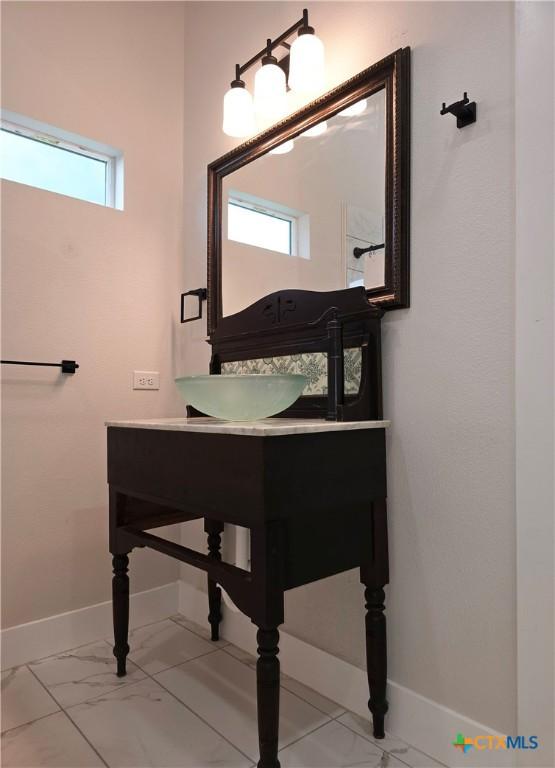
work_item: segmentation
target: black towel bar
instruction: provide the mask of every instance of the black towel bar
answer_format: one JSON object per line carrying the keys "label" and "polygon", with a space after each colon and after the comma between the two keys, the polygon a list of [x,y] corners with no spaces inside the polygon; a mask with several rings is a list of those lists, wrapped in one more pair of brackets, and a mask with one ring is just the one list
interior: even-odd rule
{"label": "black towel bar", "polygon": [[14,365],[44,366],[49,367],[60,367],[62,372],[65,373],[74,374],[79,366],[74,360],[63,360],[59,363],[32,362],[28,361],[0,360],[1,364]]}

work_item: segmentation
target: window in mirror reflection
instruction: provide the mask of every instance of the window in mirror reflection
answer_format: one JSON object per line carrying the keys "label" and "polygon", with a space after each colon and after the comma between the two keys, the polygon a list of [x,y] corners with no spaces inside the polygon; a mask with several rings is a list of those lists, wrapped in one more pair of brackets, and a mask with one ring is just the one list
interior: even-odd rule
{"label": "window in mirror reflection", "polygon": [[279,217],[266,211],[251,208],[244,204],[230,201],[228,209],[228,239],[290,255],[292,251],[292,232],[293,224],[291,220]]}
{"label": "window in mirror reflection", "polygon": [[243,193],[234,192],[228,195],[227,216],[227,228],[228,240],[291,256],[300,256],[309,259],[308,248],[304,247],[306,237],[302,237],[302,232],[308,225],[307,218],[300,212],[274,202]]}

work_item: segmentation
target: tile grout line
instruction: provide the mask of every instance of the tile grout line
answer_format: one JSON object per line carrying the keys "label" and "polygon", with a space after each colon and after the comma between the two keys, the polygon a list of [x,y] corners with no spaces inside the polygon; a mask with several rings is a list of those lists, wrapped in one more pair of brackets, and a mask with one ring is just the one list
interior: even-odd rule
{"label": "tile grout line", "polygon": [[[299,694],[290,690],[280,682],[280,687],[287,691],[292,695],[308,704],[328,718],[328,722],[323,724],[308,732],[305,735],[313,734],[318,730],[331,722],[337,722],[351,732],[360,737],[377,748],[383,755],[385,754],[397,759],[409,768],[414,767],[407,763],[395,753],[392,753],[383,748],[376,742],[354,730],[344,723],[340,722],[340,718],[349,713],[348,709],[335,716],[332,716],[320,709],[313,703],[304,698]],[[252,665],[247,661],[236,657],[226,648],[222,649],[227,652],[230,656],[246,666],[252,670]],[[432,760],[432,758],[409,744],[406,746],[413,749]],[[290,744],[286,745],[288,747],[299,742],[305,736],[301,736]],[[281,751],[287,747],[282,747]],[[443,768],[443,764],[438,764]]]}
{"label": "tile grout line", "polygon": [[340,714],[336,716],[333,716],[319,707],[315,704],[302,696],[301,694],[291,690],[284,684],[280,683],[280,687],[287,691],[291,695],[295,696],[302,701],[311,706],[319,712],[327,717],[330,722],[335,720],[339,717],[343,716],[346,712],[346,709]]}
{"label": "tile grout line", "polygon": [[[280,687],[287,691],[290,694],[303,701],[327,717],[331,720],[335,720],[344,715],[347,714],[348,710],[344,709],[337,715],[333,716],[316,705],[311,701],[304,697],[299,693],[293,691],[282,682],[280,682]],[[223,641],[227,644],[224,646],[218,646],[218,650],[224,650],[229,656],[242,663],[249,668],[253,670],[253,666],[247,661],[239,658],[229,651],[229,646],[233,644],[226,640]],[[191,629],[179,623],[179,621],[172,616],[168,618],[182,628],[187,629],[201,639],[210,642],[207,638]],[[183,618],[192,623],[194,622],[183,615]],[[253,661],[256,663],[256,657],[252,656]],[[337,704],[337,702],[333,702],[332,703]]]}
{"label": "tile grout line", "polygon": [[[137,627],[129,631],[129,636],[136,630],[169,620],[181,629],[191,634],[196,638],[203,640],[206,644],[212,642],[199,634],[182,625],[177,621],[170,617],[167,618]],[[212,654],[219,650],[224,650],[226,646],[219,646],[208,649],[209,650],[182,661],[160,670],[155,675],[176,667],[193,660]],[[145,674],[150,675],[143,667],[131,658],[131,649],[127,659]],[[113,646],[112,641],[104,637],[103,640],[111,649]]]}
{"label": "tile grout line", "polygon": [[55,703],[59,710],[63,710],[60,704],[37,676],[34,672],[29,665],[24,665],[28,670],[31,674],[33,678],[37,681],[40,687],[44,689],[51,700]]}
{"label": "tile grout line", "polygon": [[[347,710],[343,710],[340,714],[334,717],[298,693],[288,688],[284,683],[280,681],[280,688],[287,691],[291,695],[299,699],[327,717],[330,721],[342,716],[347,713]],[[252,670],[253,669],[253,665],[247,661],[239,658],[229,651],[229,646],[232,645],[229,641],[223,641],[227,644],[224,646],[218,646],[215,650],[222,650],[237,661]],[[189,631],[207,642],[211,642],[198,633],[196,633],[191,629]],[[170,617],[177,625],[185,629],[190,629],[182,625],[176,620]],[[216,651],[213,650],[194,658],[199,658],[204,655],[215,652]],[[252,658],[255,663],[254,666],[254,671],[256,671],[256,663],[257,659],[253,656]],[[170,668],[181,665],[179,664],[170,666]],[[181,663],[186,663],[193,659],[191,659]]]}
{"label": "tile grout line", "polygon": [[[177,664],[173,665],[153,674],[149,673],[138,664],[129,659],[145,677],[141,680],[127,682],[114,689],[114,692],[150,679],[158,685],[187,710],[197,717],[208,727],[249,761],[253,759],[228,738],[218,731],[210,722],[206,720],[153,676],[221,651],[252,671],[256,671],[251,661],[238,658],[228,649],[232,644],[224,639],[225,645],[221,645]],[[389,755],[409,768],[414,768],[396,753],[385,750],[375,741],[344,723],[339,719],[350,712],[345,709],[336,715],[329,714],[298,693],[290,690],[280,681],[280,688],[325,716],[327,721],[306,732],[288,744],[281,747],[280,752],[295,744],[333,722],[337,722],[352,733],[362,738],[368,743],[373,745],[385,755]],[[26,667],[39,684],[47,693],[58,708],[56,712],[49,713],[33,720],[3,731],[2,736],[18,728],[24,727],[61,711],[68,719],[107,768],[110,766],[73,720],[67,710],[78,705],[73,704],[68,707],[61,705],[29,666],[52,657],[46,656],[22,665],[17,665],[9,669]],[[165,621],[169,621],[207,643],[212,642],[204,636],[174,619],[173,615],[135,628],[131,632]],[[111,641],[103,637],[98,640],[89,642],[67,650],[57,656],[62,656],[97,642],[103,642],[111,648]],[[428,758],[442,768],[446,766],[410,744],[406,743],[407,748],[413,749],[424,757]],[[80,703],[87,703],[95,700],[104,694],[99,695]],[[249,654],[255,663],[257,658]]]}
{"label": "tile grout line", "polygon": [[29,666],[28,668],[30,672],[39,684],[56,704],[67,719],[80,734],[82,737],[98,757],[106,768],[109,768],[108,764],[98,751],[68,714],[66,710],[59,704],[51,693],[33,671]]}
{"label": "tile grout line", "polygon": [[[369,743],[375,746],[384,754],[390,755],[401,762],[409,768],[414,768],[395,753],[389,751],[381,747],[378,742],[371,739],[355,730],[339,720],[350,711],[345,709],[337,715],[333,716],[321,709],[312,702],[302,696],[298,693],[290,690],[281,682],[280,687],[288,691],[288,693],[305,702],[321,713],[328,717],[328,722],[337,722],[356,735],[359,736]],[[413,749],[424,757],[428,758],[442,768],[448,768],[443,764],[410,744],[406,743],[407,748]],[[244,659],[240,659],[228,650],[230,644],[222,649],[230,656],[251,669],[253,669],[252,663]],[[305,734],[314,732],[328,723],[326,723]],[[300,739],[298,739],[291,743],[296,744]],[[256,661],[255,657],[251,655],[253,660]],[[336,704],[337,702],[332,702]]]}
{"label": "tile grout line", "polygon": [[37,722],[53,715],[58,714],[63,711],[60,707],[57,711],[48,713],[44,715],[38,717],[25,723],[22,723],[19,725],[8,728],[2,731],[0,735],[3,737],[8,734],[20,728],[24,728],[29,726]]}
{"label": "tile grout line", "polygon": [[[291,695],[307,704],[328,718],[329,722],[336,719],[347,713],[347,710],[343,710],[340,714],[334,717],[320,708],[312,702],[302,696],[298,693],[289,689],[289,688],[280,681],[280,687]],[[246,666],[250,669],[253,669],[252,665],[248,662],[238,658],[231,653],[225,646],[222,650],[228,653],[228,655]]]}
{"label": "tile grout line", "polygon": [[[181,704],[200,719],[214,731],[218,734],[236,749],[249,760],[254,759],[248,755],[235,744],[222,734],[210,723],[206,720],[193,709],[186,704],[174,694],[163,685],[160,681],[155,678],[151,678],[156,682],[166,691],[176,698],[179,703]],[[325,726],[330,724],[333,720],[324,712],[320,712],[320,710],[315,710],[321,714],[325,715],[329,720],[325,723],[321,723],[314,728],[307,732],[302,734],[299,738],[294,740],[287,744],[284,744],[279,751],[280,752],[289,747],[293,744],[295,744],[306,736],[308,736],[312,733],[319,730]],[[239,661],[239,659],[235,659],[235,661]],[[292,693],[289,690],[288,693]],[[296,698],[300,698],[298,695]],[[305,701],[302,698],[301,701]],[[305,702],[306,705],[309,702]],[[222,648],[221,650],[226,650]],[[291,694],[294,696],[296,694]],[[316,707],[313,708],[316,709]]]}
{"label": "tile grout line", "polygon": [[[188,663],[195,660],[208,656],[217,652],[224,649],[219,648],[215,648],[196,656],[190,658],[159,670],[153,674],[160,674],[169,670]],[[146,675],[152,677],[151,673],[148,672],[136,662],[129,657],[128,656],[128,660],[132,663],[142,672]]]}
{"label": "tile grout line", "polygon": [[[213,731],[248,760],[252,762],[252,759],[237,747],[231,741],[221,734],[208,722],[177,697],[160,682],[148,673],[141,669],[144,673],[145,677],[139,680],[131,681],[118,688],[106,694],[100,694],[96,697],[76,704],[72,704],[67,710],[61,709],[69,718],[72,723],[75,724],[69,712],[73,708],[97,701],[100,698],[109,696],[124,688],[128,688],[136,686],[149,680],[155,683],[160,687],[186,709],[199,719]],[[111,767],[103,760],[107,768]],[[162,670],[160,673],[167,670]]]}
{"label": "tile grout line", "polygon": [[[217,730],[213,725],[192,709],[168,689],[159,681],[141,668],[145,675],[142,680],[132,681],[116,688],[114,692],[120,690],[125,687],[129,687],[145,681],[145,679],[150,679],[159,685],[168,693],[180,704],[197,717],[248,760],[253,759],[244,752],[226,737]],[[68,711],[58,703],[50,692],[31,670],[29,670],[43,689],[44,688],[49,696],[59,708],[56,712],[46,714],[36,719],[4,731],[2,735],[18,728],[24,727],[54,714],[63,713],[82,736],[106,767],[109,768],[109,765],[97,750],[94,745],[81,730],[72,718]],[[323,712],[292,692],[288,691],[291,694],[302,700],[327,717],[328,721],[319,725],[312,729],[304,733],[296,739],[280,748],[280,752],[296,744],[306,737],[315,733],[333,722],[339,722],[338,718],[342,716],[331,717],[327,713]],[[397,759],[409,768],[414,768],[396,755],[383,750],[376,744],[369,739],[355,731],[344,723],[338,723],[353,733],[379,749],[383,754],[387,754]],[[80,703],[70,705],[67,709],[94,701],[103,694]],[[227,654],[250,669],[252,669],[249,664],[242,662],[231,654]],[[219,648],[204,655],[205,656],[223,649]],[[178,664],[167,669],[171,669],[182,665]],[[185,664],[195,659],[190,659],[183,663]],[[167,670],[162,670],[159,674]]]}
{"label": "tile grout line", "polygon": [[30,667],[30,665],[37,664],[52,658],[57,658],[71,653],[87,646],[99,643],[105,640],[104,635],[98,638],[79,645],[72,648],[68,648],[58,653],[53,653],[28,661],[23,664],[15,665],[1,671],[5,673],[11,670],[26,666]]}
{"label": "tile grout line", "polygon": [[[90,645],[102,642],[107,642],[110,646],[112,642],[103,635],[74,647],[68,648],[57,653],[52,654],[48,654],[26,662],[22,664],[15,664],[2,670],[2,674],[21,667],[39,663],[51,658],[57,658]],[[129,630],[129,634],[136,630],[169,620],[198,637],[206,642],[211,642],[198,633],[193,632],[169,616],[163,619],[159,619],[140,626],[134,627]],[[223,641],[228,644],[228,641]]]}
{"label": "tile grout line", "polygon": [[[189,631],[197,637],[207,642],[214,642],[207,637],[196,631],[187,627],[179,622],[174,616],[178,614],[174,614],[167,618],[176,624],[181,627]],[[223,649],[232,643],[228,641],[220,638],[217,642],[224,643],[226,644],[218,646],[219,649]],[[195,623],[183,616],[184,619],[193,624]]]}
{"label": "tile grout line", "polygon": [[[311,734],[335,721],[330,715],[317,707],[313,704],[294,692],[288,689],[280,682],[280,690],[284,690],[297,699],[310,706],[322,715],[328,720],[303,734],[296,739],[280,748],[279,752],[291,746]],[[255,671],[249,663],[235,657],[232,653],[228,652],[228,655],[236,661],[242,664],[252,671]],[[221,650],[226,651],[225,647]]]}
{"label": "tile grout line", "polygon": [[367,742],[375,746],[381,751],[383,755],[388,755],[396,759],[397,759],[409,768],[415,768],[404,761],[396,755],[391,753],[386,750],[381,748],[380,746],[370,739],[351,728],[344,723],[342,723],[338,720],[337,722],[348,730],[352,733],[362,738]]}
{"label": "tile grout line", "polygon": [[[222,734],[212,725],[193,710],[170,691],[158,680],[138,664],[129,659],[135,666],[145,677],[141,680],[130,681],[119,686],[109,693],[115,692],[139,683],[149,679],[159,685],[181,705],[195,716],[199,718],[202,722],[231,746],[235,749],[252,764],[252,758],[241,750],[226,737]],[[92,702],[103,696],[108,694],[99,694],[84,701],[68,706],[62,706],[32,670],[28,668],[32,675],[46,692],[58,708],[57,712],[51,713],[36,719],[42,719],[58,712],[62,712],[81,735],[97,755],[104,765],[109,768],[108,764],[74,721],[68,711],[72,707]],[[225,649],[219,646],[199,655],[178,663],[159,671],[156,675],[195,660],[212,654]],[[168,617],[175,625],[208,643],[209,641]],[[73,649],[69,649],[58,655],[61,656],[92,644],[92,643],[86,643]],[[93,643],[97,642],[102,642],[111,647],[111,642],[104,637],[99,641],[93,641]],[[151,626],[165,620],[163,619],[158,621],[152,622],[143,626]],[[44,660],[52,657],[40,657]],[[143,628],[142,626],[134,628],[137,629]],[[28,723],[21,725],[28,725]],[[35,663],[34,661],[29,663]]]}
{"label": "tile grout line", "polygon": [[[57,705],[61,711],[65,711],[73,706],[77,706],[82,703],[86,703],[91,702],[107,694],[105,693],[98,693],[86,699],[82,702],[75,702],[68,705],[62,705],[55,697],[52,693],[40,679],[36,673],[31,669],[30,665],[36,662],[29,662],[29,670],[47,692]],[[117,685],[113,690],[116,691],[140,681],[141,680],[128,680]],[[45,659],[50,658],[57,659],[71,653],[75,650],[86,646],[79,646],[76,648],[65,651],[57,656],[48,657],[44,657]],[[139,672],[146,676],[146,674],[143,669],[133,662],[131,662]],[[110,670],[108,673],[104,672],[97,674],[111,674]],[[81,680],[76,681],[69,681],[79,683],[84,682]],[[103,641],[95,641],[95,644],[99,644]],[[109,641],[104,641],[108,643],[109,647],[111,647]]]}
{"label": "tile grout line", "polygon": [[[249,760],[253,759],[242,750],[229,739],[219,732],[210,722],[206,720],[198,713],[180,699],[162,684],[163,683],[154,677],[150,675],[148,676],[157,683],[175,698],[180,703],[201,720],[214,731],[223,738]],[[284,745],[280,750],[281,751],[296,743],[303,738],[329,724],[333,720],[327,714],[322,712],[315,707],[312,707],[317,711],[327,717],[327,722],[320,724],[313,729],[308,731],[298,738],[289,743]],[[227,654],[243,665],[252,670],[252,669],[249,665],[242,662],[231,654]],[[310,705],[310,704],[291,692],[287,691],[292,695]],[[225,651],[225,648],[219,648],[213,652],[221,651]],[[188,661],[183,663],[185,664],[189,663]],[[178,667],[182,665],[174,665]],[[205,654],[206,656],[210,654]]]}
{"label": "tile grout line", "polygon": [[[348,725],[337,720],[338,722],[354,734],[359,736],[368,742],[376,746],[385,754],[387,754],[398,760],[410,768],[415,768],[411,764],[402,759],[397,753],[386,750],[379,746],[377,742],[372,740],[366,736],[355,730]],[[412,749],[419,753],[424,757],[428,758],[434,762],[430,766],[430,768],[434,768],[434,764],[436,764],[441,768],[448,768],[444,764],[440,762],[413,746],[405,742],[402,743],[406,743],[407,748]]]}
{"label": "tile grout line", "polygon": [[295,739],[291,742],[285,745],[278,750],[278,754],[288,748],[298,743],[307,737],[315,733],[321,729],[327,726],[334,721],[332,719],[328,719],[328,721],[319,725],[308,731],[301,736]]}
{"label": "tile grout line", "polygon": [[73,720],[69,714],[66,710],[62,710],[64,715],[73,726],[81,735],[101,761],[106,768],[110,768],[109,764],[103,757],[93,744],[87,737],[80,728]]}
{"label": "tile grout line", "polygon": [[232,741],[217,730],[214,726],[198,713],[193,710],[192,708],[180,699],[171,691],[163,685],[164,684],[154,677],[147,675],[150,679],[161,687],[179,703],[200,720],[236,750],[252,764],[253,758],[248,755],[236,745]]}

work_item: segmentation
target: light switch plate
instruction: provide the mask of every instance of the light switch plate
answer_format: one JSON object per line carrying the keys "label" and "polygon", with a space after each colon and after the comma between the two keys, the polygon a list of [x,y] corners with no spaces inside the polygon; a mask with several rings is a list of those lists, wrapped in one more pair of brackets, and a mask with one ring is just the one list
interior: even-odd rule
{"label": "light switch plate", "polygon": [[159,372],[149,371],[133,371],[133,389],[138,390],[159,390],[159,378],[160,380]]}

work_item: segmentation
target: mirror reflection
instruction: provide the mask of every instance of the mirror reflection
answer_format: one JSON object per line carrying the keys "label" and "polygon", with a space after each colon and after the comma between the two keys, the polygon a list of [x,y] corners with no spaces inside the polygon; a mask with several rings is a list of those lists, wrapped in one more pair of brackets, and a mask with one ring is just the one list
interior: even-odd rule
{"label": "mirror reflection", "polygon": [[263,296],[282,289],[299,289],[325,291],[361,286],[368,288],[383,287],[385,279],[385,152],[386,146],[385,91],[381,90],[325,121],[320,122],[292,141],[286,141],[258,159],[223,178],[222,215],[222,299],[224,316],[240,311]]}

